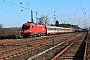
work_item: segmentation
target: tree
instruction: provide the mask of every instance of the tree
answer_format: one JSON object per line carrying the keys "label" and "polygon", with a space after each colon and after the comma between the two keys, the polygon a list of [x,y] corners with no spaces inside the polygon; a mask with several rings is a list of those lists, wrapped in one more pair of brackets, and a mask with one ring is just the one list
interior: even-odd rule
{"label": "tree", "polygon": [[43,15],[43,16],[40,17],[42,18],[38,18],[38,24],[44,24],[45,25],[49,23],[49,19],[48,16]]}
{"label": "tree", "polygon": [[3,28],[3,26],[4,25],[0,24],[0,28]]}
{"label": "tree", "polygon": [[60,26],[59,25],[58,19],[55,24],[56,26]]}

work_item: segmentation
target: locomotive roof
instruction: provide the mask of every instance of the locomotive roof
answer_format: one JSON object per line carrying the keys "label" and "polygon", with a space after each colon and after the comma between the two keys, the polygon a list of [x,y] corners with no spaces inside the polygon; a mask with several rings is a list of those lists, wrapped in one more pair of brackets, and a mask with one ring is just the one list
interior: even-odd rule
{"label": "locomotive roof", "polygon": [[28,22],[23,24],[24,25],[33,25],[34,26],[35,25],[40,26],[44,26],[44,25],[32,23],[33,22]]}

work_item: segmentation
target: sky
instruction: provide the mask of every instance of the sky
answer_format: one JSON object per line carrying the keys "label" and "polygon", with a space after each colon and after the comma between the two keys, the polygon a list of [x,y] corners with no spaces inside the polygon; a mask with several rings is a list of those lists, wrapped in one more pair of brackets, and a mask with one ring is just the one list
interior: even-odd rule
{"label": "sky", "polygon": [[[36,18],[36,10],[37,12],[37,18],[39,18],[44,15],[44,16],[48,16],[50,25],[51,23],[54,24],[56,20],[58,20],[60,24],[65,23],[65,24],[69,23],[70,24],[77,25],[82,28],[85,28],[90,27],[90,0],[0,0],[0,24],[4,25],[2,26],[7,28],[10,27],[21,27],[23,23],[26,23],[27,21],[31,21],[31,9],[33,12],[33,18],[35,23],[37,23]],[[57,17],[56,18],[56,19],[53,18]],[[22,10],[24,11],[21,11]]]}

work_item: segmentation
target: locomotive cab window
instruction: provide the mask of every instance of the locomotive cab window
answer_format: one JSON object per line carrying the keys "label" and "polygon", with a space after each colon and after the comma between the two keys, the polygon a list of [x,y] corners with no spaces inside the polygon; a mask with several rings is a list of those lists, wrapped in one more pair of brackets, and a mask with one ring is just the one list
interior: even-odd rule
{"label": "locomotive cab window", "polygon": [[24,30],[26,30],[30,28],[30,24],[29,26],[27,26],[26,25],[21,28]]}
{"label": "locomotive cab window", "polygon": [[33,26],[32,27],[33,29]]}

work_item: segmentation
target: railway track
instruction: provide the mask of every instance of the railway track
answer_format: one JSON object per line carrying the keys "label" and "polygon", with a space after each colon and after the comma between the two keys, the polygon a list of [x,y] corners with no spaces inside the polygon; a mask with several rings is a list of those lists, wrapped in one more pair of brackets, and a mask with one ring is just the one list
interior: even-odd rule
{"label": "railway track", "polygon": [[84,51],[85,43],[83,36],[84,37],[86,36],[85,35],[81,36],[75,39],[77,40],[74,41],[65,48],[59,53],[54,57],[50,60],[83,60],[84,55]]}
{"label": "railway track", "polygon": [[[45,37],[33,38],[22,39],[16,40],[18,39],[12,40],[14,39],[10,40],[2,40],[0,43],[0,49],[1,47],[0,51],[5,50],[10,48],[14,48],[18,46],[29,45],[27,44],[34,43],[36,40],[36,42],[39,41],[43,41],[48,39],[52,39],[51,38],[56,36],[47,36],[49,37]],[[66,38],[71,34],[63,34],[65,35],[61,35],[57,36],[62,38],[58,38],[60,39],[63,39],[65,37]],[[56,39],[55,37],[54,39]]]}
{"label": "railway track", "polygon": [[[64,41],[63,43],[61,43],[55,47],[53,47],[45,51],[43,51],[43,52],[33,57],[31,57],[28,60],[32,59],[31,60],[40,60],[41,59],[41,60],[73,60],[73,59],[76,59],[76,60],[82,60],[84,55],[84,48],[82,46],[85,46],[85,41],[84,41],[84,38],[86,34],[79,34],[67,40],[67,41]],[[81,46],[81,45],[83,45]],[[81,48],[79,49],[79,48]],[[83,51],[82,50],[83,49]],[[80,54],[82,54],[80,55]],[[67,50],[68,49],[68,50]],[[83,53],[82,52],[83,52]],[[83,55],[83,56],[82,55]],[[80,59],[79,59],[80,58]]]}
{"label": "railway track", "polygon": [[90,60],[90,31],[89,31],[87,36],[86,47],[85,53],[84,60]]}
{"label": "railway track", "polygon": [[[15,60],[22,59],[26,60],[29,56],[32,56],[40,52],[37,52],[41,50],[47,49],[47,46],[50,46],[48,48],[52,46],[52,44],[57,44],[57,43],[61,41],[59,40],[63,41],[62,40],[71,36],[75,34],[70,35],[72,34],[63,34],[65,35],[60,35],[52,36],[41,38],[34,38],[23,40],[12,41],[4,42],[0,43],[0,60],[3,59],[3,60],[7,59],[11,60],[9,59],[13,60],[11,59]],[[52,41],[53,39],[55,43],[52,43]],[[58,37],[62,37],[60,38],[58,40]],[[3,47],[3,51],[2,49]]]}

